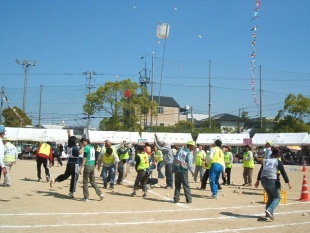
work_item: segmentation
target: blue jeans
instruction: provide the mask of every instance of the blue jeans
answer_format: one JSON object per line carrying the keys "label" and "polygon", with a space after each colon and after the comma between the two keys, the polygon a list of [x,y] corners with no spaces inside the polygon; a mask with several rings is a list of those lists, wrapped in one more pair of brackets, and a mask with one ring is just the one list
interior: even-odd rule
{"label": "blue jeans", "polygon": [[212,163],[209,173],[210,185],[211,191],[213,196],[218,194],[218,185],[219,179],[223,170],[223,166],[217,163]]}
{"label": "blue jeans", "polygon": [[164,165],[164,161],[162,161],[157,164],[158,178],[165,178],[165,177],[161,170]]}
{"label": "blue jeans", "polygon": [[277,206],[278,206],[281,199],[280,194],[280,190],[277,186],[276,184],[276,180],[270,179],[265,178],[267,177],[262,177],[261,179],[261,183],[264,189],[267,194],[268,198],[268,200],[266,204],[266,210],[267,210],[272,214],[274,214],[274,211]]}
{"label": "blue jeans", "polygon": [[111,181],[110,186],[113,187],[115,182],[115,164],[114,164],[109,167],[107,167],[103,166],[102,171],[102,176],[105,189],[106,187],[107,189],[108,178],[107,180],[108,173],[109,171],[109,176],[111,177]]}
{"label": "blue jeans", "polygon": [[165,169],[166,183],[167,187],[173,187],[173,182],[172,167],[172,163],[168,163],[166,164],[165,165]]}

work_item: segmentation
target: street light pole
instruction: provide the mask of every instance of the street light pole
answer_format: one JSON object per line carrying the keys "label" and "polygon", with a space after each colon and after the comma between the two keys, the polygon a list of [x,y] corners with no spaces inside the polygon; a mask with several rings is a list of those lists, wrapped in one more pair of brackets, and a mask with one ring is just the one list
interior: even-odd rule
{"label": "street light pole", "polygon": [[31,66],[36,66],[37,64],[37,62],[36,61],[32,62],[31,60],[27,61],[28,60],[23,60],[22,64],[17,58],[16,61],[17,64],[22,66],[25,72],[24,85],[23,103],[23,110],[26,114],[26,109],[27,93],[27,86],[28,74],[29,69],[30,71]]}

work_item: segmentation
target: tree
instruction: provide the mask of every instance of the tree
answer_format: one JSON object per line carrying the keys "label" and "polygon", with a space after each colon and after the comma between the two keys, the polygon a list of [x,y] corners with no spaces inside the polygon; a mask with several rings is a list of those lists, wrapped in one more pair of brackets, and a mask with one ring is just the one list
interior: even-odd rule
{"label": "tree", "polygon": [[[99,87],[96,92],[88,94],[86,98],[86,103],[82,106],[86,114],[91,115],[97,112],[101,112],[109,116],[100,121],[99,130],[114,130],[119,131],[123,130],[134,131],[141,131],[142,120],[147,118],[145,116],[151,108],[153,115],[157,113],[156,108],[157,104],[153,100],[153,103],[149,101],[149,96],[146,88],[141,86],[137,83],[128,79],[118,82],[108,82],[103,86]],[[127,96],[124,95],[126,91]]]}
{"label": "tree", "polygon": [[275,131],[282,132],[310,132],[310,126],[303,121],[308,118],[309,118],[310,114],[310,98],[305,98],[302,94],[298,94],[298,96],[292,95],[294,94],[289,94],[285,100],[284,107],[283,109],[278,111],[278,115],[276,116],[276,120],[280,121],[276,124],[275,129]]}
{"label": "tree", "polygon": [[32,120],[25,114],[26,113],[17,107],[15,106],[12,108],[6,108],[2,111],[2,115],[5,119],[4,123],[3,124],[8,127],[22,127],[28,125],[32,125]]}

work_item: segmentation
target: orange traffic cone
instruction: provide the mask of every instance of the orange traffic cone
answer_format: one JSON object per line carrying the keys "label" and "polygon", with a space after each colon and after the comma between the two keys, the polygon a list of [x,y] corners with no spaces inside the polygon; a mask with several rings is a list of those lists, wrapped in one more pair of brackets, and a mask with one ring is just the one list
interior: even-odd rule
{"label": "orange traffic cone", "polygon": [[308,189],[307,184],[306,175],[304,175],[303,180],[301,194],[299,201],[310,201],[308,193]]}
{"label": "orange traffic cone", "polygon": [[306,163],[304,160],[302,172],[307,172]]}

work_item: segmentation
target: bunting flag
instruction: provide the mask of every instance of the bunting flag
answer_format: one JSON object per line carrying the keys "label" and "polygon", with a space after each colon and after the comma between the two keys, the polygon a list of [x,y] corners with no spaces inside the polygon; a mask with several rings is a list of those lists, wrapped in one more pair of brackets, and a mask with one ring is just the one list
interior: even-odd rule
{"label": "bunting flag", "polygon": [[19,115],[16,110],[16,109],[11,106],[7,96],[3,90],[2,94],[1,99],[6,102],[10,109],[12,109],[16,116],[23,122],[23,120]]}
{"label": "bunting flag", "polygon": [[[256,65],[255,67],[256,59],[256,37],[257,27],[256,25],[252,27],[250,31],[252,31],[252,40],[251,47],[252,45],[251,62],[251,72],[252,70],[251,79],[251,86],[254,103],[256,104],[257,108],[259,108],[259,104],[256,92],[255,83],[255,71]],[[256,20],[258,18],[260,6],[260,0],[256,0],[254,14],[254,18],[253,16],[252,20]]]}

